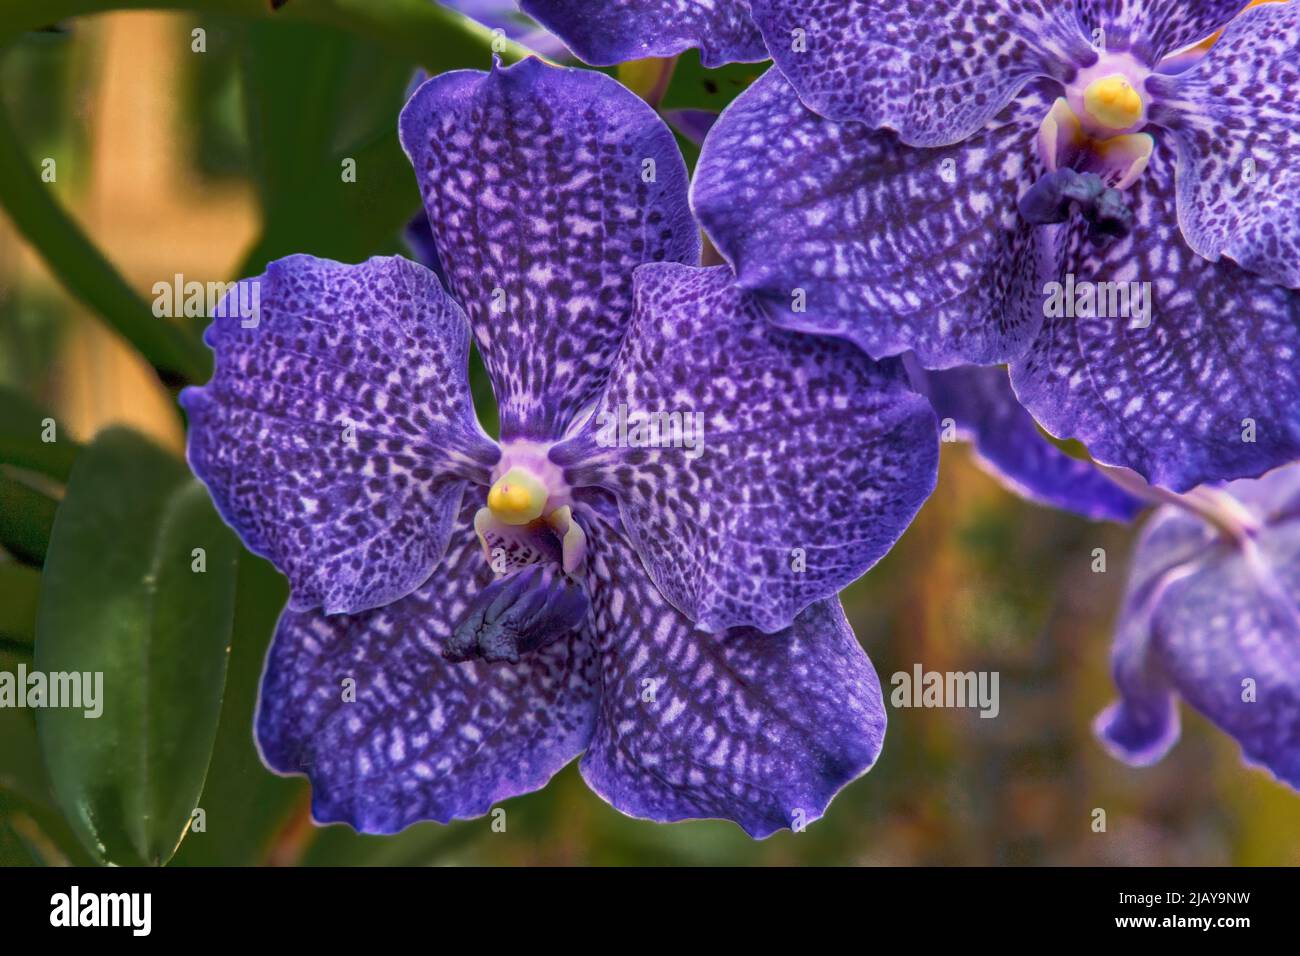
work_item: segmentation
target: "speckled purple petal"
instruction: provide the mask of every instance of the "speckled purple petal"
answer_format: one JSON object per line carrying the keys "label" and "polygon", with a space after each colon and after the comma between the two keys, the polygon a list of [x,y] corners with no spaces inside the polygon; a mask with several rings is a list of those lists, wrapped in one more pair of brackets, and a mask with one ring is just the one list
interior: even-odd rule
{"label": "speckled purple petal", "polygon": [[450,663],[442,657],[442,647],[473,593],[493,577],[469,523],[484,496],[478,491],[473,506],[465,508],[444,562],[417,592],[384,608],[351,617],[286,611],[279,624],[264,672],[256,727],[258,744],[266,766],[281,774],[307,774],[313,786],[312,816],[320,823],[344,822],[367,833],[392,833],[420,820],[447,821],[483,815],[498,801],[538,789],[583,750],[591,736],[597,704],[596,664],[591,645],[576,633],[514,663]]}
{"label": "speckled purple petal", "polygon": [[[836,594],[887,554],[934,487],[939,444],[929,404],[909,388],[899,363],[875,364],[846,342],[777,330],[733,283],[729,268],[645,265],[636,272],[636,315],[599,405],[581,435],[551,451],[572,484],[601,486],[617,494],[623,521],[652,579],[672,604],[707,631],[748,624],[770,632],[785,628],[808,605]],[[658,447],[636,447],[635,416],[670,416],[660,428]]]}
{"label": "speckled purple petal", "polygon": [[631,314],[631,271],[644,261],[698,261],[700,240],[686,200],[687,171],[671,132],[646,103],[609,77],[589,71],[554,68],[530,58],[506,69],[444,73],[422,86],[401,113],[401,140],[416,170],[438,252],[454,291],[468,315],[499,401],[502,439],[556,439],[599,391]]}
{"label": "speckled purple petal", "polygon": [[608,525],[592,536],[591,573],[596,634],[600,653],[602,696],[595,734],[579,768],[593,790],[625,814],[659,821],[719,817],[734,821],[757,839],[787,827],[798,829],[821,816],[837,791],[872,767],[882,745],[887,720],[880,687],[872,665],[856,641],[836,599],[808,607],[791,628],[773,635],[740,628],[715,635],[698,630],[663,601],[643,572],[634,551]]}
{"label": "speckled purple petal", "polygon": [[1041,83],[1030,88],[989,127],[957,147],[922,150],[902,145],[892,133],[871,131],[860,124],[831,122],[806,109],[777,70],[770,70],[726,109],[707,137],[696,172],[691,201],[709,237],[736,270],[740,284],[763,298],[771,319],[784,327],[847,337],[878,359],[913,349],[926,367],[1004,363],[1024,348],[1042,320],[1030,299],[1049,269],[1040,234],[1018,216],[1016,200],[1045,170],[1038,159],[1034,138],[1052,103]]}
{"label": "speckled purple petal", "polygon": [[921,374],[942,429],[949,418],[960,436],[972,442],[979,463],[1011,491],[1031,501],[1073,512],[1087,518],[1126,522],[1132,520],[1146,505],[1103,476],[1093,464],[1071,457],[1047,440],[1014,394],[1004,367],[964,367]]}
{"label": "speckled purple petal", "polygon": [[1118,759],[1136,766],[1147,766],[1161,759],[1180,737],[1180,720],[1172,688],[1162,671],[1150,639],[1151,617],[1171,584],[1193,572],[1199,555],[1213,542],[1213,529],[1173,508],[1160,509],[1144,527],[1131,564],[1124,603],[1116,625],[1116,637],[1112,652],[1112,673],[1121,697],[1098,716],[1093,727],[1104,746]]}
{"label": "speckled purple petal", "polygon": [[1091,65],[1097,57],[1083,34],[1071,4],[1054,0],[1017,0],[1013,3],[965,0],[751,0],[752,11],[773,58],[809,108],[828,118],[896,129],[902,142],[923,147],[955,144],[977,132],[1004,109],[1028,82],[1040,76],[1064,81],[1078,65]]}
{"label": "speckled purple petal", "polygon": [[[1203,482],[1255,476],[1300,456],[1300,295],[1268,282],[1225,259],[1213,264],[1194,254],[1182,240],[1174,214],[1173,175],[1167,149],[1159,142],[1148,169],[1130,192],[1136,219],[1132,234],[1097,250],[1076,227],[1068,230],[1060,282],[1073,273],[1077,282],[1152,282],[1150,327],[1133,317],[1048,317],[1034,345],[1010,367],[1013,385],[1022,402],[1052,435],[1082,440],[1097,461],[1132,468],[1150,481],[1181,492]],[[1041,307],[1050,297],[1042,293],[1036,298]]]}
{"label": "speckled purple petal", "polygon": [[[1248,761],[1267,768],[1282,781],[1300,790],[1300,612],[1295,599],[1300,587],[1300,528],[1290,525],[1289,532],[1268,540],[1255,559],[1239,557],[1195,574],[1174,586],[1152,623],[1166,672],[1185,700],[1239,742]],[[1244,698],[1251,686],[1252,681],[1255,700]]]}
{"label": "speckled purple petal", "polygon": [[[398,258],[376,258],[360,265],[345,265],[302,255],[272,262],[263,276],[243,282],[228,300],[227,317],[214,318],[204,338],[216,354],[216,372],[208,385],[184,390],[180,400],[190,417],[188,458],[193,471],[208,487],[221,514],[253,552],[268,557],[291,580],[293,608],[323,607],[327,613],[354,612],[385,604],[410,592],[427,578],[444,553],[467,479],[484,482],[499,453],[475,420],[467,377],[469,338],[465,317],[427,269]],[[257,291],[261,309],[236,315],[235,302],[251,305]]]}
{"label": "speckled purple petal", "polygon": [[[1141,765],[1158,759],[1178,735],[1176,720],[1163,726],[1147,717],[1154,697],[1174,691],[1240,743],[1247,761],[1267,768],[1281,780],[1300,790],[1300,545],[1300,523],[1295,516],[1264,528],[1243,550],[1213,536],[1197,519],[1166,509],[1134,557],[1136,575],[1155,579],[1159,586],[1149,592],[1143,617],[1124,622],[1133,629],[1116,648],[1116,668],[1122,699],[1099,718],[1098,729],[1115,755]],[[1171,539],[1180,538],[1183,550],[1199,535],[1200,547],[1170,570],[1154,576],[1148,569],[1167,560]],[[1229,491],[1240,493],[1238,482]]]}
{"label": "speckled purple petal", "polygon": [[649,57],[669,57],[698,46],[703,66],[711,68],[732,62],[753,62],[769,58],[761,36],[751,19],[747,0],[521,0],[520,7],[565,41],[581,60],[594,65],[606,66]]}
{"label": "speckled purple petal", "polygon": [[[1248,4],[1249,0],[1075,0],[1084,32],[1090,37],[1097,37],[1109,52],[1128,51],[1148,65],[1154,66],[1165,56],[1209,37],[1224,26]],[[1097,29],[1105,32],[1103,36],[1096,36]]]}
{"label": "speckled purple petal", "polygon": [[1178,158],[1178,211],[1184,237],[1194,250],[1210,259],[1226,256],[1245,268],[1290,288],[1300,288],[1300,62],[1300,4],[1266,4],[1242,14],[1195,67],[1175,76],[1152,76],[1147,84],[1155,99],[1151,120],[1170,129]]}

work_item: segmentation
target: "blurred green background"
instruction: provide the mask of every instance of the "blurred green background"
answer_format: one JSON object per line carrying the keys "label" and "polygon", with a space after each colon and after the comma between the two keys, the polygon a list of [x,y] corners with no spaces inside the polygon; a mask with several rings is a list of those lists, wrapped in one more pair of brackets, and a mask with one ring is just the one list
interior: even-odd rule
{"label": "blurred green background", "polygon": [[[107,426],[125,424],[170,453],[153,472],[166,475],[184,451],[184,423],[174,399],[179,386],[207,375],[196,320],[155,319],[148,311],[152,286],[178,273],[205,281],[256,274],[268,259],[299,251],[350,261],[403,250],[400,228],[419,208],[414,178],[396,142],[396,118],[413,70],[488,66],[490,36],[422,0],[309,3],[272,15],[263,0],[144,4],[188,9],[79,15],[34,33],[38,8],[54,20],[107,3],[0,1],[0,670],[74,655],[81,641],[132,633],[111,601],[89,607],[78,631],[34,647],[43,562],[48,562],[46,601],[82,600],[96,569],[49,533],[72,463]],[[1187,711],[1182,743],[1158,767],[1136,771],[1110,760],[1090,736],[1090,720],[1112,698],[1107,653],[1134,529],[1087,522],[1021,502],[980,472],[963,446],[945,446],[938,490],[895,551],[843,596],[850,617],[888,692],[888,675],[919,662],[928,670],[995,670],[1001,673],[1001,714],[987,721],[972,711],[892,709],[883,758],[806,831],[754,843],[730,823],[652,824],[626,819],[588,792],[571,765],[542,792],[507,802],[506,832],[494,832],[489,818],[443,826],[426,823],[385,839],[309,823],[305,781],[277,778],[260,766],[250,724],[263,656],[287,587],[266,563],[243,553],[210,572],[229,587],[232,643],[214,739],[199,719],[155,723],[150,745],[197,763],[205,828],[186,833],[170,864],[1300,864],[1300,800],[1265,774],[1242,766],[1236,744]],[[0,863],[17,865],[95,862],[97,856],[50,777],[79,772],[42,755],[31,710],[0,709]],[[704,72],[692,53],[677,63],[661,106],[719,109],[762,70],[761,64]],[[144,475],[118,470],[103,451],[76,478],[80,501],[136,503],[148,515]],[[118,787],[132,787],[127,757],[88,752]],[[30,432],[47,416],[58,419],[59,442],[38,448]],[[651,66],[623,71],[632,86],[660,74]],[[341,182],[340,162],[357,159],[357,183]],[[1089,569],[1096,546],[1108,551],[1107,573]],[[159,482],[160,501],[177,492],[179,476]],[[1106,810],[1107,832],[1092,830],[1094,808]],[[68,520],[60,534],[85,551]],[[494,417],[479,377],[483,418]],[[65,746],[55,729],[46,745]]]}

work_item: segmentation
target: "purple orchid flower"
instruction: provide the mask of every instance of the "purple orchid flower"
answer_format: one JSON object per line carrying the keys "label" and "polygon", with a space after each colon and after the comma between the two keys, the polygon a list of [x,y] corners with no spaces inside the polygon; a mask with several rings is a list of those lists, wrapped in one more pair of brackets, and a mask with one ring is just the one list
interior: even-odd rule
{"label": "purple orchid flower", "polygon": [[758,62],[769,58],[763,39],[751,17],[747,0],[520,0],[520,8],[561,38],[580,59],[592,65],[607,66],[641,58],[674,56],[689,48],[699,48],[702,65],[709,69],[731,62]]}
{"label": "purple orchid flower", "polygon": [[965,366],[939,371],[924,371],[908,356],[908,367],[918,391],[928,396],[939,420],[943,441],[958,439],[971,443],[977,464],[1007,489],[1028,501],[1074,513],[1091,520],[1131,521],[1148,505],[1099,471],[1093,463],[1068,455],[1049,441],[1016,398],[1004,368]]}
{"label": "purple orchid flower", "polygon": [[[607,76],[525,61],[511,68],[441,74],[421,86],[402,112],[399,134],[416,172],[449,295],[430,270],[397,258],[377,258],[353,267],[298,255],[272,264],[255,282],[261,299],[257,320],[216,319],[205,337],[218,356],[213,381],[181,395],[192,421],[189,461],[243,541],[286,573],[294,591],[269,650],[256,725],[262,757],[272,770],[311,777],[314,817],[384,834],[425,818],[442,821],[484,814],[496,801],[538,788],[578,754],[587,784],[622,812],[659,821],[725,816],[757,837],[819,817],[836,791],[873,765],[886,724],[879,684],[834,595],[887,552],[935,485],[938,442],[933,414],[898,362],[872,363],[848,343],[775,329],[723,267],[699,268],[700,234],[688,208],[686,167],[671,133],[649,106]],[[471,330],[496,393],[501,441],[487,438],[473,416],[466,369]],[[643,431],[653,413],[670,442]]]}
{"label": "purple orchid flower", "polygon": [[[1300,66],[1300,3],[1266,4],[1237,15],[1244,0],[1007,0],[963,0],[902,6],[882,0],[753,0],[752,10],[777,64],[727,109],[706,139],[693,186],[694,209],[718,249],[782,327],[845,336],[878,358],[913,350],[926,368],[1008,364],[1016,396],[1050,434],[1082,441],[1098,461],[1132,468],[1150,481],[1179,491],[1213,480],[1255,476],[1300,456]],[[1191,45],[1226,27],[1213,47],[1188,51]]]}
{"label": "purple orchid flower", "polygon": [[[1177,695],[1238,741],[1248,762],[1267,768],[1280,780],[1300,790],[1300,586],[1300,465],[1291,465],[1257,480],[1239,480],[1222,488],[1204,487],[1186,495],[1183,507],[1163,506],[1144,530],[1133,563],[1113,653],[1114,678],[1122,697],[1096,720],[1096,732],[1111,754],[1135,766],[1146,766],[1160,760],[1179,738]],[[1208,522],[1186,511],[1187,504],[1209,516]]]}

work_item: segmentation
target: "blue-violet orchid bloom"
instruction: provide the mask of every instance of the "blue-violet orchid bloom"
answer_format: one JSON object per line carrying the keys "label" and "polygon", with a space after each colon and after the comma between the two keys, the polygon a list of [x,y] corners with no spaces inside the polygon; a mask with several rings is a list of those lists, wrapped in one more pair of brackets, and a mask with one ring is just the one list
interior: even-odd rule
{"label": "blue-violet orchid bloom", "polygon": [[729,106],[706,139],[693,186],[694,209],[718,250],[781,326],[845,336],[877,358],[912,350],[926,368],[1008,364],[1015,395],[1049,433],[1081,441],[1098,462],[1131,468],[1153,483],[1181,492],[1210,481],[1255,477],[1300,455],[1300,3],[1268,3],[1240,12],[1244,0],[949,0],[943,3],[884,0],[755,0],[750,6],[777,64]]}
{"label": "blue-violet orchid bloom", "polygon": [[[205,337],[218,356],[213,381],[181,396],[192,422],[188,459],[226,519],[254,552],[267,556],[289,577],[293,592],[268,654],[255,728],[263,760],[275,771],[311,777],[314,818],[387,834],[415,822],[480,816],[499,800],[539,788],[579,753],[584,780],[621,812],[655,820],[728,817],[757,838],[817,818],[837,791],[873,765],[886,724],[879,683],[835,596],[889,550],[933,488],[939,451],[934,416],[897,361],[871,362],[849,343],[776,329],[721,267],[699,268],[700,234],[688,208],[686,167],[670,131],[648,105],[607,76],[527,60],[510,68],[446,73],[422,84],[400,115],[400,138],[415,169],[447,289],[423,266],[392,257],[349,266],[299,255],[275,262],[257,279],[261,306],[255,320],[215,319]],[[485,435],[472,411],[467,368],[471,332],[496,394],[501,440]]]}
{"label": "blue-violet orchid bloom", "polygon": [[1113,673],[1121,698],[1098,717],[1095,727],[1101,740],[1115,757],[1142,767],[1160,760],[1178,739],[1180,726],[1176,700],[1178,696],[1239,742],[1247,762],[1264,767],[1293,788],[1300,789],[1300,561],[1300,465],[1290,465],[1256,480],[1239,480],[1222,487],[1207,486],[1188,493],[1181,504],[1161,507],[1144,529],[1135,554],[1113,651]]}
{"label": "blue-violet orchid bloom", "polygon": [[924,371],[910,355],[904,357],[916,389],[929,398],[939,421],[941,442],[965,441],[971,445],[976,464],[1009,491],[1030,502],[1075,513],[1083,518],[1128,523],[1149,505],[1110,478],[1092,462],[1069,455],[1047,439],[1013,393],[1005,367],[960,366],[944,370]]}

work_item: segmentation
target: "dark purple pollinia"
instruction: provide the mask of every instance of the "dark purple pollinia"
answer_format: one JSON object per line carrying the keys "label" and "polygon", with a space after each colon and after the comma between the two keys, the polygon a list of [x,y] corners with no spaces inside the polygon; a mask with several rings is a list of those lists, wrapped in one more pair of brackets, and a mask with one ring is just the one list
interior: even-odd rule
{"label": "dark purple pollinia", "polygon": [[[913,350],[926,368],[1007,363],[1019,400],[1050,433],[1082,441],[1097,460],[1134,469],[1152,482],[1181,492],[1208,481],[1255,477],[1300,455],[1300,4],[1266,4],[1238,14],[1245,0],[950,0],[944,3],[885,0],[753,0],[752,13],[777,64],[727,109],[706,140],[693,188],[693,203],[706,231],[774,322],[786,328],[844,335],[878,358]],[[1193,46],[1222,28],[1224,34],[1209,48]]]}
{"label": "dark purple pollinia", "polygon": [[[838,789],[873,765],[886,722],[878,679],[848,626],[835,594],[887,552],[934,486],[938,456],[934,416],[897,361],[869,362],[851,344],[775,328],[724,267],[699,268],[700,234],[688,208],[686,168],[667,126],[632,93],[599,73],[549,68],[532,59],[508,69],[446,73],[423,84],[403,110],[399,132],[416,171],[446,289],[427,268],[391,257],[348,266],[299,255],[273,263],[260,278],[260,315],[214,322],[206,335],[218,358],[212,382],[181,397],[192,418],[190,462],[245,543],[284,570],[294,590],[268,656],[255,730],[269,767],[312,778],[314,818],[377,832],[483,814],[497,801],[538,788],[578,754],[586,782],[622,812],[656,820],[729,817],[757,837],[817,818]],[[490,376],[501,416],[500,442],[489,439],[474,418],[466,371],[471,332]]]}

